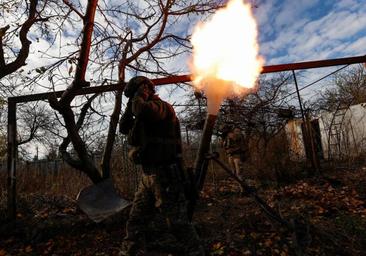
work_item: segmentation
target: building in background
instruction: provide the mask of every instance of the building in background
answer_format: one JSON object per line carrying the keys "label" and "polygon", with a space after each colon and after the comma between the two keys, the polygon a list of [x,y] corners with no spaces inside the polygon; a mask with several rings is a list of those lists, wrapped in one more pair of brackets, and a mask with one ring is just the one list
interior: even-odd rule
{"label": "building in background", "polygon": [[325,159],[345,159],[351,157],[357,157],[366,151],[366,104],[351,105],[350,107],[339,109],[333,112],[324,112],[319,115],[319,123],[321,134],[321,140]]}
{"label": "building in background", "polygon": [[[329,160],[335,159],[340,160],[352,158],[359,156],[366,152],[366,104],[362,104],[354,105],[331,112],[325,111],[321,112],[318,118],[311,120],[311,125],[314,144],[319,158]],[[285,129],[288,143],[290,159],[294,161],[302,161],[306,159],[306,154],[303,136],[303,123],[302,119],[294,119],[287,122]]]}

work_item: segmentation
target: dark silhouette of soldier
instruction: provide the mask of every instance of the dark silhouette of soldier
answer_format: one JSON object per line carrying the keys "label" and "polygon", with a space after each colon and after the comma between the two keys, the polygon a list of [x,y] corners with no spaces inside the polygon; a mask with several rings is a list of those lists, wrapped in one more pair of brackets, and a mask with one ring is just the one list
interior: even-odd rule
{"label": "dark silhouette of soldier", "polygon": [[185,249],[184,255],[205,255],[204,250],[195,229],[189,221],[187,215],[187,202],[184,191],[185,178],[182,166],[182,155],[180,125],[173,108],[170,104],[160,99],[155,93],[154,84],[148,78],[141,76],[136,76],[129,81],[125,89],[125,94],[129,99],[125,112],[120,121],[120,131],[124,134],[128,134],[128,143],[132,146],[128,156],[137,164],[141,164],[143,172],[139,187],[136,193],[126,226],[126,236],[124,240],[125,255],[144,255],[145,236],[146,228],[153,218],[156,212],[163,216],[170,231],[176,238],[178,242],[183,244]]}

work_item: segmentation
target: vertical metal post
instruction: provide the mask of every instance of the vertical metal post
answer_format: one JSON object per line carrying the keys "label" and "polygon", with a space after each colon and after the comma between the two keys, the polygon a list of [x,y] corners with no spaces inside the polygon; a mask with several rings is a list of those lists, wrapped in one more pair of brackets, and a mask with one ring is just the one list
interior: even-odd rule
{"label": "vertical metal post", "polygon": [[7,216],[9,220],[15,220],[16,216],[16,171],[17,149],[17,143],[16,138],[17,134],[16,129],[16,102],[14,101],[8,100],[8,130],[7,153],[7,169],[8,173],[7,188]]}
{"label": "vertical metal post", "polygon": [[295,72],[293,69],[292,72],[296,89],[297,94],[301,113],[303,122],[304,132],[304,137],[303,135],[304,141],[305,151],[310,158],[313,169],[318,172],[319,170],[319,160],[315,151],[315,146],[312,138],[310,129],[308,120],[305,116],[304,110],[303,109],[302,102],[299,90]]}
{"label": "vertical metal post", "polygon": [[312,163],[313,167],[318,174],[320,170],[320,163],[319,159],[315,145],[314,141],[314,137],[310,120],[309,113],[306,113],[306,123],[308,135],[310,143],[311,151]]}
{"label": "vertical metal post", "polygon": [[198,191],[201,191],[203,187],[207,171],[208,165],[208,161],[206,158],[206,154],[210,153],[209,152],[210,147],[211,143],[211,138],[213,133],[213,129],[217,118],[217,115],[207,114],[207,115],[202,133],[202,135],[201,140],[199,145],[199,149],[196,156],[194,168],[195,172],[196,183]]}
{"label": "vertical metal post", "polygon": [[199,193],[202,189],[204,184],[207,172],[208,164],[208,160],[206,156],[209,152],[213,130],[217,116],[218,115],[207,114],[207,115],[202,133],[201,139],[195,161],[194,168],[194,176],[196,188],[192,188],[192,194],[196,194],[190,198],[187,208],[188,212],[188,216],[189,220],[192,220],[195,207],[199,198]]}
{"label": "vertical metal post", "polygon": [[187,145],[190,145],[189,135],[188,128],[189,127],[185,126],[186,137],[186,141]]}
{"label": "vertical metal post", "polygon": [[307,125],[304,112],[302,105],[302,102],[298,86],[296,75],[294,70],[292,70],[292,72],[296,89],[300,110],[303,123],[303,137],[306,159],[308,159],[309,153],[308,140],[309,136],[308,135]]}
{"label": "vertical metal post", "polygon": [[297,80],[296,75],[294,70],[292,70],[292,72],[293,76],[296,89],[298,99],[301,113],[302,119],[305,126],[305,117],[302,105],[302,101],[301,99],[299,90]]}

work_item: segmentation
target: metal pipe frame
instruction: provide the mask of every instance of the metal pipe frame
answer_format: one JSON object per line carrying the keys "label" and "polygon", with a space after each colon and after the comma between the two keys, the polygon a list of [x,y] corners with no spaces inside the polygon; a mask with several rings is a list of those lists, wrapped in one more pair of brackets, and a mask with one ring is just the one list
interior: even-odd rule
{"label": "metal pipe frame", "polygon": [[[9,220],[15,220],[16,216],[16,172],[17,146],[16,135],[17,137],[16,126],[16,108],[17,103],[43,100],[47,100],[52,94],[59,98],[63,93],[65,91],[55,91],[53,92],[49,92],[27,95],[11,97],[8,98],[8,122],[7,161],[8,182],[7,183],[7,211]],[[305,69],[309,69],[351,64],[366,63],[366,55],[361,56],[333,59],[312,61],[286,64],[264,66],[261,74]],[[96,93],[109,92],[121,90],[125,87],[120,84],[112,84],[104,86],[86,87],[76,91],[75,95],[84,95]],[[192,76],[188,74],[185,75],[178,75],[154,79],[151,80],[157,85],[162,85],[192,82]]]}
{"label": "metal pipe frame", "polygon": [[[323,60],[303,62],[284,64],[264,66],[261,74],[272,73],[297,70],[318,68],[334,66],[343,65],[355,64],[360,63],[366,63],[366,55],[362,56],[344,58]],[[55,94],[57,98],[62,95],[64,91],[56,91],[54,92],[50,92],[27,95],[11,97],[8,98],[8,101],[13,101],[17,103],[31,101],[46,100],[50,95]],[[90,87],[85,87],[77,91],[75,95],[84,95],[96,93],[108,92],[122,90],[124,87],[119,84],[110,84],[110,85]],[[193,77],[189,74],[184,75],[178,75],[160,78],[152,79],[155,85],[162,85],[191,82]]]}

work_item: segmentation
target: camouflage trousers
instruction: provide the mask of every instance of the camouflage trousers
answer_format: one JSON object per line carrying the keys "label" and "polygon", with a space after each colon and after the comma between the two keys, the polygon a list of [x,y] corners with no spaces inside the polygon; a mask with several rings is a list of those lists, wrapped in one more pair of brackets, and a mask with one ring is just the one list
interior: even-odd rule
{"label": "camouflage trousers", "polygon": [[[244,180],[244,174],[243,176],[244,168],[244,164],[239,155],[230,155],[232,156],[228,156],[228,160],[233,172],[240,180]],[[244,188],[239,184],[238,185],[238,189],[240,193],[242,193],[244,192]]]}
{"label": "camouflage trousers", "polygon": [[195,255],[200,256],[204,255],[204,251],[198,236],[194,228],[187,218],[187,202],[184,193],[183,184],[177,169],[169,167],[164,168],[150,168],[147,173],[142,175],[138,190],[135,195],[133,203],[127,223],[126,228],[126,235],[124,243],[126,251],[130,251],[125,255],[141,255],[136,252],[144,246],[145,240],[145,235],[148,226],[155,216],[156,213],[161,214],[165,221],[170,233],[175,236],[176,240],[186,248],[186,253],[183,255]]}
{"label": "camouflage trousers", "polygon": [[234,173],[238,178],[243,179],[243,163],[239,155],[230,155],[228,158],[231,168],[233,168]]}

